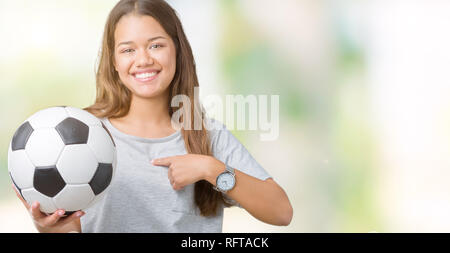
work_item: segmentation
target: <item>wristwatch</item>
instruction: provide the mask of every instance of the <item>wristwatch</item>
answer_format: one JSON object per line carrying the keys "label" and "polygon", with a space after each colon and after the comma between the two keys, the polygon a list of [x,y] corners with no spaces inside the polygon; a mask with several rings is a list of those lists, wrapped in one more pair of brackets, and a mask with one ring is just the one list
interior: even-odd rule
{"label": "wristwatch", "polygon": [[230,190],[234,188],[236,182],[235,177],[234,168],[230,167],[231,166],[226,165],[225,171],[218,175],[216,179],[216,186],[214,186],[214,189],[220,192],[225,193]]}

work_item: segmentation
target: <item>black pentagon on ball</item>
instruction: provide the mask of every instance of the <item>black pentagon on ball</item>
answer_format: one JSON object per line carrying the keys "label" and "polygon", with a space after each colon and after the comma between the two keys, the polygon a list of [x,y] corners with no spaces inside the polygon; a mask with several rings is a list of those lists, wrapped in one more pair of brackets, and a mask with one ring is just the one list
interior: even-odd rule
{"label": "black pentagon on ball", "polygon": [[110,137],[113,143],[114,147],[116,147],[116,145],[113,138],[111,134],[104,124],[102,123],[104,122],[101,122],[102,126],[106,131]]}
{"label": "black pentagon on ball", "polygon": [[53,197],[59,193],[65,186],[66,184],[64,180],[61,176],[56,167],[57,166],[44,166],[42,167],[36,167],[35,169],[33,183],[35,189],[41,193],[49,197]]}
{"label": "black pentagon on ball", "polygon": [[89,133],[89,127],[84,123],[74,118],[70,117],[68,117],[56,126],[55,128],[61,137],[65,145],[78,144],[86,144],[88,139]]}
{"label": "black pentagon on ball", "polygon": [[113,172],[112,164],[99,163],[99,165],[92,179],[89,183],[89,184],[95,195],[97,195],[104,191],[107,188],[111,181]]}
{"label": "black pentagon on ball", "polygon": [[29,122],[28,121],[24,123],[16,130],[12,140],[11,147],[12,151],[14,151],[24,149],[29,138],[34,130]]}

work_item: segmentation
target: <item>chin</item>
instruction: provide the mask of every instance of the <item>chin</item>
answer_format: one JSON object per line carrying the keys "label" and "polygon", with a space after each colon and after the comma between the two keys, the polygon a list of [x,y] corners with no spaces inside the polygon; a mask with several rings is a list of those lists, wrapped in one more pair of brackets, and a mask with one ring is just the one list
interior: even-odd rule
{"label": "chin", "polygon": [[152,92],[133,92],[133,96],[137,96],[136,97],[148,99],[149,98],[155,98],[159,96],[159,94]]}
{"label": "chin", "polygon": [[138,88],[133,91],[133,95],[142,98],[155,98],[164,93],[160,91],[162,90],[149,89],[146,89],[142,87],[141,87],[139,88]]}

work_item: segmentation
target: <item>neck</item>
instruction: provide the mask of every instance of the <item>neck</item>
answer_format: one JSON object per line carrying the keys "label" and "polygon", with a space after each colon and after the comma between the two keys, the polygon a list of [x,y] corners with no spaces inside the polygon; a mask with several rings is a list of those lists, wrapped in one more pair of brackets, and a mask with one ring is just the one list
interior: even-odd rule
{"label": "neck", "polygon": [[145,128],[151,126],[166,126],[171,123],[171,119],[169,114],[168,101],[168,94],[165,96],[159,96],[155,98],[144,98],[136,96],[133,96],[131,100],[130,109],[127,115],[121,119],[124,120],[137,127],[141,127]]}

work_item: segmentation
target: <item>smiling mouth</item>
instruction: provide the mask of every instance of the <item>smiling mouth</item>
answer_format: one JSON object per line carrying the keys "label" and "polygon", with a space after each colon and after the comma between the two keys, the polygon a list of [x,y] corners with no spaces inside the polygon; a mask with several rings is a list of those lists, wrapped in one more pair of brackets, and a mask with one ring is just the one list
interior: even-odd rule
{"label": "smiling mouth", "polygon": [[160,72],[158,71],[153,71],[155,72],[138,73],[133,74],[131,75],[135,78],[134,79],[140,82],[148,82],[153,80],[157,78],[157,77]]}

